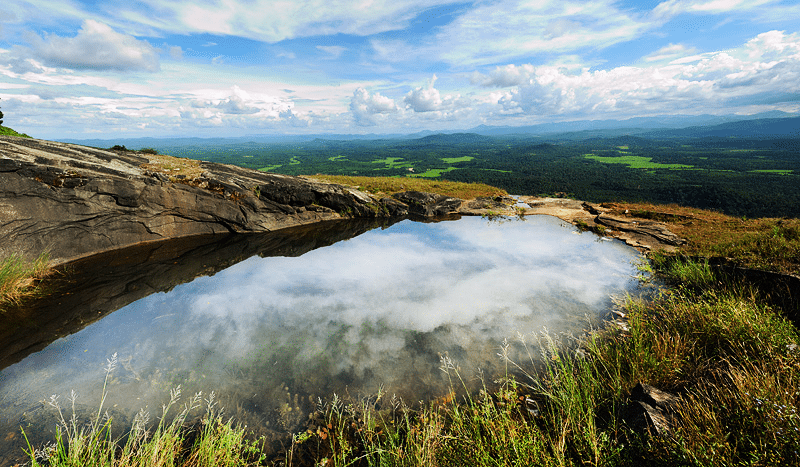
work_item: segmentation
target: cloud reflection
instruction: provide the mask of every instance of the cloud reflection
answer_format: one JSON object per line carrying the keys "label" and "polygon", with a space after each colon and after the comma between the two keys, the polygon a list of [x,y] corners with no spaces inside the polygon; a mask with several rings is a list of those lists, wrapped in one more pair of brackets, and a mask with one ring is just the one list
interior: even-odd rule
{"label": "cloud reflection", "polygon": [[261,407],[277,407],[289,392],[322,397],[333,392],[371,393],[380,385],[414,401],[436,392],[443,382],[438,356],[445,352],[471,373],[477,366],[490,372],[503,366],[495,356],[503,339],[547,329],[553,332],[577,332],[586,324],[585,319],[608,313],[611,296],[633,290],[636,252],[618,242],[600,241],[591,234],[578,234],[553,217],[535,216],[524,222],[492,223],[478,217],[433,224],[404,222],[295,257],[253,257],[223,271],[133,303],[5,371],[2,393],[13,384],[45,389],[38,398],[79,387],[90,394],[102,377],[98,369],[113,351],[125,362],[116,379],[118,402],[136,410],[142,402],[163,396],[174,384],[232,393]]}

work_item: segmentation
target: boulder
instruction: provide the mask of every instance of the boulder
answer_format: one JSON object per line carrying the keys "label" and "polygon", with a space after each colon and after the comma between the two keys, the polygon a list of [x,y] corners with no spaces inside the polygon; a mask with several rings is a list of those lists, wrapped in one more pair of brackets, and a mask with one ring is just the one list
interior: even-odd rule
{"label": "boulder", "polygon": [[436,217],[457,214],[463,202],[461,199],[449,197],[443,195],[416,191],[407,191],[394,194],[393,198],[408,206],[408,210],[409,214],[426,217]]}

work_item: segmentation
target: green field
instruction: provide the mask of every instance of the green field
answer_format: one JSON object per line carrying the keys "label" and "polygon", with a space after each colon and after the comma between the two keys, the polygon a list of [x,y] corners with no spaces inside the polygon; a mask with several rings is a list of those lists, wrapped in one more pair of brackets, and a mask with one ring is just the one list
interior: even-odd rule
{"label": "green field", "polygon": [[587,154],[583,157],[605,164],[622,164],[626,165],[630,168],[637,169],[693,169],[695,166],[680,164],[665,164],[653,162],[651,157],[639,156],[599,156],[592,154]]}

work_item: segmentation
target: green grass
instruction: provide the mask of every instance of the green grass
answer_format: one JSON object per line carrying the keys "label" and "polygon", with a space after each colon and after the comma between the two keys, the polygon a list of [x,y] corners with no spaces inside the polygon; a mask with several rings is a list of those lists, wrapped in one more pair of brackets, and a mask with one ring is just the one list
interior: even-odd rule
{"label": "green grass", "polygon": [[0,311],[9,306],[18,304],[29,298],[37,296],[40,292],[39,282],[51,272],[49,266],[49,256],[46,252],[30,262],[19,255],[13,255],[0,262]]}
{"label": "green grass", "polygon": [[626,165],[630,168],[637,169],[670,169],[674,170],[681,169],[693,169],[695,166],[680,164],[664,164],[652,162],[652,158],[648,157],[640,156],[599,156],[592,154],[585,154],[584,158],[607,164],[622,164]]}
{"label": "green grass", "polygon": [[32,138],[28,135],[23,133],[20,133],[10,128],[2,126],[0,126],[0,135],[15,136],[27,138]]}
{"label": "green grass", "polygon": [[441,169],[438,168],[430,169],[422,173],[416,174],[410,174],[409,177],[433,178],[437,178],[441,177],[443,173],[446,173],[456,169],[454,166],[449,168]]}
{"label": "green grass", "polygon": [[[149,414],[143,409],[138,413],[124,438],[112,436],[113,419],[104,415],[104,407],[111,375],[117,364],[117,354],[108,359],[98,411],[86,420],[77,414],[75,407],[77,397],[74,391],[69,399],[71,404],[69,408],[62,408],[58,396],[53,395],[47,403],[57,412],[58,425],[54,442],[44,447],[34,447],[29,443],[26,451],[31,467],[48,466],[54,467],[161,466],[212,467],[261,465],[265,459],[262,454],[263,439],[251,441],[246,439],[245,429],[236,425],[231,419],[226,420],[219,408],[213,392],[204,397],[202,393],[197,393],[186,400],[180,408],[176,410],[181,400],[181,390],[179,386],[171,391],[169,403],[164,404],[156,425],[149,423]],[[186,425],[189,417],[199,410],[203,411],[200,423],[194,427]]]}
{"label": "green grass", "polygon": [[412,166],[412,162],[399,162],[406,160],[401,157],[387,157],[383,159],[375,160],[371,161],[371,163],[376,164],[385,164],[387,169],[403,168]]}
{"label": "green grass", "polygon": [[[380,393],[373,398],[346,401],[335,396],[310,417],[306,430],[294,434],[280,457],[265,459],[262,439],[256,440],[217,409],[212,395],[195,394],[177,410],[181,392],[174,390],[156,425],[148,425],[142,411],[124,436],[112,437],[111,422],[102,416],[109,378],[117,360],[109,359],[100,405],[88,422],[74,413],[65,415],[55,396],[50,402],[60,421],[55,441],[46,448],[27,446],[31,466],[105,466],[164,465],[187,466],[237,465],[330,466],[507,466],[530,465],[557,466],[700,465],[798,465],[800,461],[800,340],[796,328],[743,287],[727,285],[702,262],[682,261],[675,266],[659,260],[651,264],[659,274],[686,285],[672,288],[652,299],[628,299],[620,305],[625,324],[596,329],[582,336],[555,336],[545,333],[523,335],[498,347],[497,357],[506,363],[506,373],[488,380],[484,376],[464,373],[450,356],[441,356],[441,368],[450,379],[450,393],[415,408]],[[676,395],[679,400],[665,436],[632,429],[624,416],[633,388],[640,381]],[[509,359],[511,345],[523,350],[524,362]],[[187,425],[190,412],[203,411],[201,424]]]}
{"label": "green grass", "polygon": [[754,173],[769,173],[774,174],[789,175],[793,174],[794,171],[790,169],[763,169],[759,170],[752,170],[749,172]]}
{"label": "green grass", "polygon": [[472,160],[475,158],[472,156],[464,156],[460,157],[446,158],[442,158],[440,159],[446,163],[451,164],[462,162],[467,162]]}

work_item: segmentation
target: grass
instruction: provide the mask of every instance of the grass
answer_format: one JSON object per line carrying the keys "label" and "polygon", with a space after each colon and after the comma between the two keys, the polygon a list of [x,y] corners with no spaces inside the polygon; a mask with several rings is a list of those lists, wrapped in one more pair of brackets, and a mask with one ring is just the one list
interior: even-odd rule
{"label": "grass", "polygon": [[158,154],[155,150],[146,148],[140,151],[150,161],[146,164],[142,164],[142,168],[148,171],[162,173],[170,177],[171,181],[180,181],[177,176],[182,176],[186,179],[194,179],[202,175],[203,170],[200,166],[200,161],[192,159],[175,157],[167,155]]}
{"label": "grass", "polygon": [[434,178],[441,177],[443,173],[446,173],[458,169],[454,167],[452,167],[442,169],[440,168],[435,168],[429,169],[422,173],[408,175],[411,177]]}
{"label": "grass", "polygon": [[0,126],[0,135],[13,136],[15,136],[27,138],[31,138],[28,134],[20,133],[10,128],[2,126]]}
{"label": "grass", "polygon": [[[727,285],[701,262],[685,260],[674,267],[665,262],[653,261],[655,270],[671,282],[681,283],[652,299],[628,299],[620,305],[624,323],[594,330],[582,336],[524,335],[499,347],[497,357],[506,363],[506,373],[490,380],[479,374],[479,390],[473,390],[474,375],[466,375],[447,354],[441,358],[441,368],[450,378],[450,393],[413,409],[402,401],[379,394],[374,398],[345,401],[335,396],[310,417],[307,429],[293,435],[283,455],[267,460],[262,453],[263,440],[248,441],[248,432],[220,414],[211,395],[204,400],[200,393],[190,398],[175,415],[170,415],[181,395],[173,390],[157,424],[146,430],[147,415],[141,411],[124,437],[112,437],[110,420],[102,415],[108,378],[117,361],[110,358],[100,404],[89,423],[64,415],[54,396],[49,403],[58,411],[60,423],[55,442],[44,448],[27,447],[31,466],[226,465],[341,466],[507,466],[528,465],[559,466],[696,465],[798,465],[800,461],[800,340],[796,328],[745,288]],[[631,403],[631,390],[639,381],[669,392],[679,399],[665,434],[638,427],[625,415]],[[528,361],[514,362],[508,357],[511,345],[524,350]],[[204,409],[201,424],[187,424],[189,412]]]}
{"label": "grass", "polygon": [[[442,369],[449,374],[454,395],[442,402],[435,401],[416,412],[397,408],[393,402],[382,407],[358,402],[325,411],[324,430],[311,430],[296,438],[285,465],[312,465],[294,461],[294,454],[310,448],[318,465],[477,466],[550,465],[554,466],[601,465],[797,465],[800,460],[800,353],[796,328],[746,293],[721,291],[713,287],[694,291],[676,290],[651,301],[629,300],[624,306],[626,326],[597,330],[577,340],[560,342],[548,334],[539,335],[531,348],[530,361],[520,364],[507,360],[511,377],[501,378],[494,388],[472,393],[464,391],[464,378],[453,361],[443,357]],[[634,429],[624,415],[630,400],[630,390],[641,381],[675,394],[680,399],[667,435]],[[506,358],[507,343],[499,349],[499,358]],[[697,275],[687,263],[682,272]],[[528,347],[523,335],[516,344]]]}
{"label": "grass", "polygon": [[783,273],[800,274],[800,219],[779,219],[771,218],[749,219],[730,216],[717,212],[671,205],[666,206],[643,203],[614,203],[612,214],[624,216],[628,215],[667,223],[672,232],[687,240],[688,244],[682,247],[682,254],[696,257],[719,258],[741,266]]}
{"label": "grass", "polygon": [[432,192],[448,196],[464,199],[471,199],[486,196],[492,197],[506,195],[505,191],[485,184],[443,181],[401,177],[370,177],[335,175],[313,175],[314,178],[349,186],[353,186],[363,191],[379,195],[386,195],[406,191],[417,191]]}
{"label": "grass", "polygon": [[630,168],[637,169],[693,169],[695,166],[680,164],[665,164],[652,162],[652,158],[643,156],[632,156],[628,155],[624,156],[599,156],[592,154],[587,154],[583,156],[588,159],[607,164],[622,164],[626,165]]}
{"label": "grass", "polygon": [[30,262],[19,255],[13,255],[0,262],[0,311],[9,306],[19,304],[27,299],[37,296],[41,291],[39,285],[42,280],[51,273],[49,265],[49,257],[46,252]]}
{"label": "grass", "polygon": [[[31,466],[71,467],[142,466],[185,466],[197,467],[258,465],[264,461],[260,444],[263,440],[248,441],[244,428],[235,425],[231,419],[226,420],[219,409],[213,392],[204,398],[202,393],[196,393],[185,401],[180,409],[171,414],[181,400],[180,386],[170,391],[170,401],[163,405],[159,421],[153,426],[149,422],[149,413],[142,410],[137,414],[124,439],[112,437],[113,420],[104,411],[104,405],[108,392],[108,383],[117,363],[117,357],[115,353],[108,361],[100,402],[97,411],[87,420],[82,419],[76,414],[75,405],[77,397],[73,391],[70,398],[72,412],[65,415],[56,395],[52,396],[48,403],[58,414],[58,423],[55,442],[37,449],[29,443],[26,453]],[[204,411],[200,423],[192,427],[187,425],[188,417],[199,409]]]}

